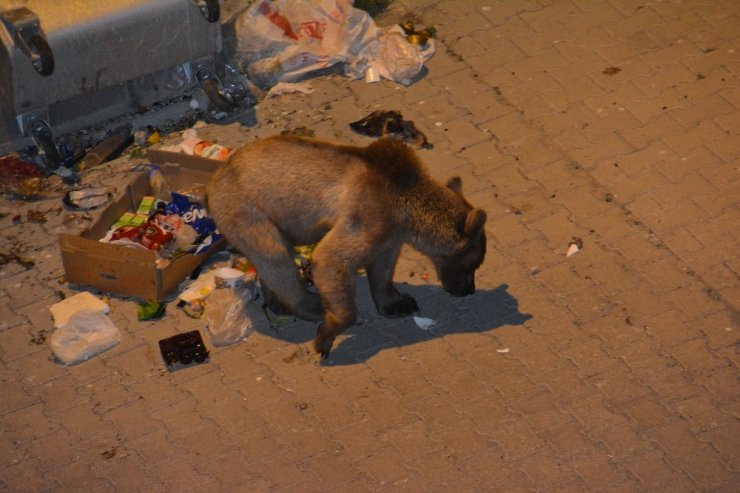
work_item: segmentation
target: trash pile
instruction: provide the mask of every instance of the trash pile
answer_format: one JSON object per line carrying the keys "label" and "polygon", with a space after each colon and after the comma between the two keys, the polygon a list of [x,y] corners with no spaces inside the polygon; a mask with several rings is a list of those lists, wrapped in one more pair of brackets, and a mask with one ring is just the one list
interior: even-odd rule
{"label": "trash pile", "polygon": [[197,188],[178,192],[169,192],[165,178],[157,165],[150,165],[149,176],[152,187],[157,192],[156,196],[144,196],[140,201],[135,211],[127,211],[114,222],[105,236],[98,241],[155,251],[161,259],[171,259],[180,254],[189,253],[199,254],[211,247],[221,236],[217,231],[215,223],[203,206],[200,192]]}
{"label": "trash pile", "polygon": [[412,24],[379,29],[367,12],[354,8],[352,0],[259,0],[236,20],[236,64],[259,88],[266,89],[281,83],[290,83],[330,70],[335,70],[355,79],[364,79],[368,82],[376,82],[383,78],[409,86],[421,72],[424,64],[435,53],[434,30],[415,31]]}
{"label": "trash pile", "polygon": [[195,128],[191,128],[185,130],[182,134],[182,139],[179,143],[167,145],[159,147],[159,150],[168,152],[183,153],[189,155],[222,161],[226,160],[230,155],[233,149],[217,143],[204,140],[199,137]]}
{"label": "trash pile", "polygon": [[[89,211],[110,205],[116,190],[103,186],[79,186],[83,174],[127,152],[137,159],[170,132],[184,130],[178,143],[159,146],[157,150],[220,161],[228,160],[234,149],[198,136],[197,121],[221,121],[223,116],[257,104],[251,89],[270,90],[261,96],[273,97],[288,93],[312,94],[313,89],[303,79],[325,73],[338,73],[370,83],[385,79],[408,86],[424,74],[424,65],[435,53],[434,29],[417,30],[411,22],[380,29],[367,12],[353,7],[353,0],[257,0],[234,20],[235,44],[231,58],[219,73],[193,66],[193,78],[209,99],[207,108],[193,96],[181,120],[161,126],[123,123],[131,114],[56,138],[46,120],[34,120],[26,130],[34,145],[0,158],[0,192],[13,199],[36,200],[53,191],[68,211]],[[106,221],[91,237],[92,249],[102,248],[99,242],[156,252],[156,268],[163,268],[183,254],[199,254],[208,250],[222,237],[205,209],[202,186],[171,190],[163,171],[155,164],[139,164],[132,170],[146,172],[151,189],[137,201],[115,209],[115,215],[103,210]],[[211,344],[217,347],[237,343],[254,331],[254,316],[265,312],[259,300],[259,284],[255,270],[245,258],[231,255],[227,260],[215,263],[182,283],[175,304],[188,317],[200,320]],[[78,364],[119,344],[122,335],[109,316],[110,305],[85,290],[50,307],[55,329],[48,342],[56,361],[66,365]],[[425,135],[397,111],[377,111],[349,125],[354,132],[373,137],[392,136],[423,149],[432,148]],[[208,361],[209,352],[198,330],[175,335],[158,341],[165,367],[170,371]],[[311,255],[315,245],[295,247],[294,260],[301,278],[309,289],[313,289]],[[167,303],[159,298],[136,303],[139,321],[157,321],[167,316]],[[28,259],[7,253],[0,260],[28,265]],[[415,322],[425,331],[437,323],[433,320],[415,317]],[[95,272],[96,276],[115,278],[109,272]],[[291,132],[305,134],[311,132],[302,127]],[[102,233],[116,215],[106,234]]]}
{"label": "trash pile", "polygon": [[91,357],[113,347],[120,342],[120,334],[118,329],[108,316],[110,309],[108,304],[87,292],[83,292],[52,305],[50,309],[54,322],[55,331],[51,335],[49,343],[53,354],[62,364],[69,365],[86,361]]}
{"label": "trash pile", "polygon": [[[293,92],[310,94],[313,89],[297,81],[325,73],[340,73],[352,78],[373,82],[385,79],[408,85],[423,75],[424,64],[435,54],[435,29],[417,30],[411,21],[380,29],[366,11],[353,7],[353,0],[258,0],[233,19],[234,43],[224,53],[225,60],[220,70],[198,65],[190,67],[190,72],[182,67],[153,75],[167,85],[174,81],[183,86],[192,83],[206,94],[203,99],[187,92],[183,97],[191,101],[181,119],[169,119],[159,128],[147,124],[134,129],[131,123],[120,123],[133,119],[134,115],[125,115],[57,138],[47,120],[39,117],[28,124],[27,132],[34,144],[18,152],[17,158],[33,165],[41,172],[36,180],[25,180],[10,191],[22,198],[31,196],[42,188],[43,178],[56,175],[68,184],[80,183],[80,173],[89,170],[126,152],[136,155],[143,149],[157,143],[164,135],[190,127],[199,120],[221,122],[256,105],[255,91],[271,89],[262,98]],[[199,147],[187,141],[181,152],[224,160],[229,152],[216,145]],[[416,131],[403,127],[389,132],[403,135],[425,149],[427,139],[415,137]]]}
{"label": "trash pile", "polygon": [[[234,344],[242,340],[254,331],[253,318],[263,310],[257,302],[259,291],[255,270],[244,258],[231,255],[227,260],[214,263],[195,280],[184,282],[182,291],[177,300],[177,305],[186,315],[203,321],[203,327],[213,347],[220,347]],[[121,340],[120,332],[108,315],[110,311],[109,304],[88,292],[84,291],[58,302],[50,307],[55,329],[49,340],[50,347],[56,360],[63,365],[73,365],[86,361],[92,357],[116,346]],[[206,362],[209,354],[198,329],[159,340],[160,350],[167,369],[171,371]],[[138,304],[138,321],[150,321],[162,319],[166,312],[166,303],[145,301]]]}

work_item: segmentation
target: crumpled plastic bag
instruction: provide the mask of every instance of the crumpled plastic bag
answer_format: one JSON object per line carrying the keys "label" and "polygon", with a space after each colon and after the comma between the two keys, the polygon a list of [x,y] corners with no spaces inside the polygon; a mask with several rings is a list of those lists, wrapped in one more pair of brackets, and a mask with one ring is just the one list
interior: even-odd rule
{"label": "crumpled plastic bag", "polygon": [[[393,26],[382,31],[377,42],[369,44],[360,60],[369,60],[369,64],[364,75],[367,82],[374,82],[378,80],[378,76],[390,80],[409,86],[422,70],[425,63],[435,52],[434,39],[429,39],[423,48],[408,41],[400,26]],[[356,78],[361,77],[360,73],[356,73]]]}
{"label": "crumpled plastic bag", "polygon": [[281,82],[296,82],[316,72],[342,64],[347,75],[358,79],[366,77],[366,72],[371,72],[367,80],[372,83],[381,76],[408,85],[420,71],[422,66],[435,52],[432,39],[423,50],[406,40],[400,27],[380,29],[366,12],[353,7],[353,0],[259,0],[237,18],[235,26],[237,40],[235,58],[240,68],[256,84],[265,90]]}
{"label": "crumpled plastic bag", "polygon": [[254,331],[253,322],[246,307],[252,292],[249,288],[243,288],[223,288],[215,289],[208,297],[203,319],[205,323],[205,327],[211,342],[215,346],[226,346],[238,342]]}
{"label": "crumpled plastic bag", "polygon": [[83,309],[71,315],[63,326],[58,328],[52,333],[49,343],[52,351],[56,358],[66,365],[82,362],[97,354],[106,351],[120,342],[119,330],[106,314],[102,313],[98,310],[88,309]]}

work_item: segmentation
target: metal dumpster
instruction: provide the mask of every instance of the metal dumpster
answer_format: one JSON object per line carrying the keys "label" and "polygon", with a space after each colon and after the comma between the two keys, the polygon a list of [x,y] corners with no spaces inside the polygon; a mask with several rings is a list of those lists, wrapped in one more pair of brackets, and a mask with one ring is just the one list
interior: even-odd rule
{"label": "metal dumpster", "polygon": [[209,79],[222,52],[222,36],[218,0],[0,0],[0,107],[3,117],[0,126],[0,152],[27,141],[32,128],[40,122],[58,135],[126,114],[141,114],[179,102],[187,105],[195,89],[200,90],[198,78]]}

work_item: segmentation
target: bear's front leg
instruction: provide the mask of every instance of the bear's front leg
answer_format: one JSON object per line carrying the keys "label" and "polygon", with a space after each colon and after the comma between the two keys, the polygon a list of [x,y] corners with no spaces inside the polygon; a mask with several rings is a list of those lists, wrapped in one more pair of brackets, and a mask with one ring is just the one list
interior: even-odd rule
{"label": "bear's front leg", "polygon": [[396,262],[400,251],[400,244],[376,256],[374,260],[368,264],[366,268],[372,296],[379,313],[385,317],[398,318],[410,315],[419,311],[418,304],[412,296],[398,291],[395,287],[392,280]]}

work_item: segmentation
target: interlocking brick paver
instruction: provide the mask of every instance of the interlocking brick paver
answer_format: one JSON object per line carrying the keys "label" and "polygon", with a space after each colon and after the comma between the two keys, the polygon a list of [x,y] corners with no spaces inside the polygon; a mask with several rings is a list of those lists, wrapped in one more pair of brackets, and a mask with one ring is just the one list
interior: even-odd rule
{"label": "interlocking brick paver", "polygon": [[[730,481],[737,478],[736,474],[730,474],[717,458],[713,450],[709,447],[705,446],[698,451],[681,459],[677,463],[692,479],[698,489],[703,490],[720,489]],[[729,491],[724,487],[725,491]]]}
{"label": "interlocking brick paver", "polygon": [[[0,200],[1,253],[14,246],[37,260],[29,269],[12,262],[0,266],[0,457],[0,489],[11,491],[433,491],[656,492],[735,491],[739,478],[737,355],[740,264],[737,254],[740,63],[737,2],[646,2],[637,0],[480,3],[472,0],[394,0],[377,21],[386,27],[411,18],[418,27],[436,27],[436,51],[423,76],[408,87],[388,81],[372,84],[336,76],[313,77],[313,95],[287,94],[259,102],[251,125],[205,125],[197,133],[233,145],[304,126],[321,138],[367,144],[373,139],[353,133],[347,125],[375,110],[399,110],[425,134],[435,149],[418,151],[436,179],[462,176],[467,200],[487,211],[488,254],[477,275],[478,294],[456,300],[442,292],[431,261],[404,247],[395,272],[401,290],[417,297],[423,315],[439,321],[429,332],[417,328],[410,319],[388,320],[376,314],[364,279],[359,280],[361,325],[340,336],[330,359],[320,363],[309,347],[316,325],[300,321],[277,329],[258,329],[238,345],[212,349],[208,363],[170,373],[164,369],[156,342],[174,333],[203,328],[201,320],[187,318],[172,301],[163,320],[139,323],[134,299],[111,297],[112,319],[123,336],[120,345],[79,365],[64,367],[52,359],[48,344],[52,329],[49,305],[80,290],[63,282],[57,235],[67,227],[61,201]],[[84,183],[123,187],[137,158],[125,157],[82,174]],[[26,219],[28,209],[46,210],[48,222],[39,225]],[[582,251],[569,258],[565,254],[574,236],[584,241]]]}

